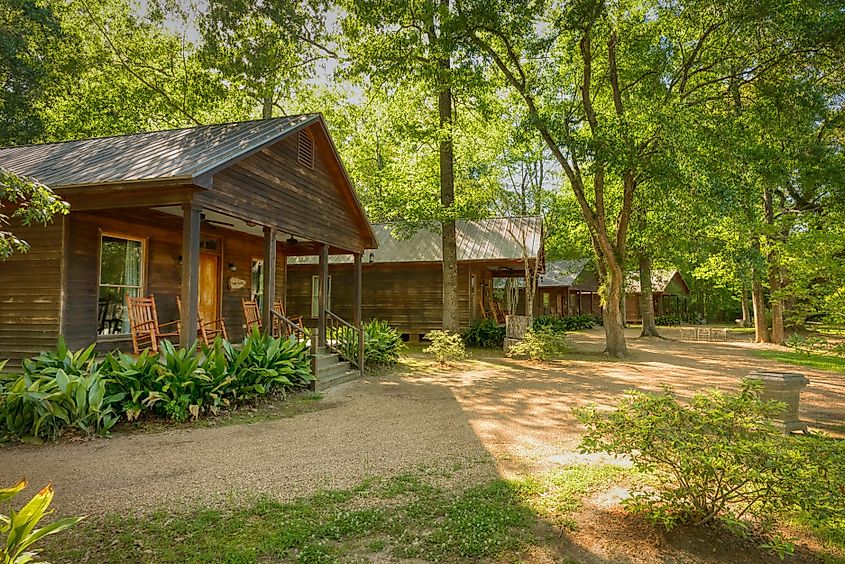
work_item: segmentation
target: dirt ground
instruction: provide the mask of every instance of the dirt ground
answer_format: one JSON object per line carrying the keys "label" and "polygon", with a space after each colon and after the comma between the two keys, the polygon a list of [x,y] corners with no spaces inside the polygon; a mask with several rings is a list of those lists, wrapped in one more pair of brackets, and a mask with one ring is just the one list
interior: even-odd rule
{"label": "dirt ground", "polygon": [[[747,343],[683,343],[675,340],[635,339],[636,333],[629,330],[631,356],[623,360],[609,360],[600,354],[604,334],[596,330],[572,335],[573,346],[584,353],[540,366],[502,358],[500,354],[475,352],[472,360],[450,370],[438,370],[417,354],[403,367],[385,374],[365,378],[327,392],[318,409],[289,418],[247,424],[170,430],[158,433],[122,432],[109,438],[34,446],[24,445],[0,447],[0,484],[26,475],[33,485],[54,482],[57,492],[55,504],[60,513],[121,513],[229,502],[263,494],[288,500],[321,489],[352,487],[366,477],[391,475],[425,466],[462,467],[462,478],[471,480],[533,472],[580,459],[575,450],[581,433],[571,409],[588,402],[611,405],[624,391],[632,388],[654,390],[667,383],[685,398],[705,387],[733,388],[750,370],[776,367],[776,363],[753,356]],[[802,396],[801,416],[815,428],[839,435],[845,434],[845,385],[844,376],[801,368],[781,366],[807,375],[811,383]]]}

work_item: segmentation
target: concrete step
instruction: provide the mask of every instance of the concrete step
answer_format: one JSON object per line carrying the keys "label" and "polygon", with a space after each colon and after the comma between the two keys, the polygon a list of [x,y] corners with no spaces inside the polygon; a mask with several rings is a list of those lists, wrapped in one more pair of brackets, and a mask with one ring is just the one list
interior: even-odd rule
{"label": "concrete step", "polygon": [[347,369],[347,370],[328,379],[318,377],[316,384],[316,391],[322,391],[330,388],[353,380],[359,377],[360,373],[356,370],[351,370]]}
{"label": "concrete step", "polygon": [[316,376],[319,378],[328,378],[351,369],[350,363],[342,362],[337,362],[332,364],[318,365]]}

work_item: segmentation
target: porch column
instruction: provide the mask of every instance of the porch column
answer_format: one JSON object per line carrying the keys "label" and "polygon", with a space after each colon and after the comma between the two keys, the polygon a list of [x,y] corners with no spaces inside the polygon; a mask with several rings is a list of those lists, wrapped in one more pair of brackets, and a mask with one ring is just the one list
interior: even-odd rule
{"label": "porch column", "polygon": [[263,269],[262,325],[266,334],[272,334],[273,325],[274,323],[272,313],[275,300],[276,260],[276,229],[272,227],[264,227],[264,246]]}
{"label": "porch column", "polygon": [[360,337],[358,343],[358,362],[359,370],[363,376],[364,366],[364,336],[362,318],[362,254],[357,252],[354,256],[354,281],[353,279],[354,290],[353,325],[358,329]]}
{"label": "porch column", "polygon": [[318,346],[325,346],[326,342],[326,319],[327,301],[328,279],[328,245],[324,244],[320,247],[319,264],[319,283],[318,306],[318,329],[317,342]]}
{"label": "porch column", "polygon": [[201,208],[189,203],[182,205],[183,225],[181,277],[181,307],[179,341],[180,348],[190,348],[197,339],[199,288],[199,261],[200,239]]}

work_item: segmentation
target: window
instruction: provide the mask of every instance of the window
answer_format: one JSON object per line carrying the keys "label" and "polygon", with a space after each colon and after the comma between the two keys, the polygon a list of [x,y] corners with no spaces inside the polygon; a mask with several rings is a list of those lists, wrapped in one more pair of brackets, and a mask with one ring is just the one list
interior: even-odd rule
{"label": "window", "polygon": [[144,241],[109,235],[101,235],[98,301],[98,335],[125,334],[129,333],[129,324],[126,305],[126,296],[141,297],[143,289],[144,257]]}
{"label": "window", "polygon": [[314,165],[314,143],[313,139],[309,133],[301,130],[298,134],[298,162],[304,166],[313,169]]}
{"label": "window", "polygon": [[260,305],[264,294],[263,285],[264,281],[263,274],[263,260],[259,259],[252,259],[251,276],[251,300],[255,301]]}
{"label": "window", "polygon": [[[319,314],[319,293],[320,277],[316,275],[312,277],[311,308],[311,318],[317,318]],[[331,275],[328,276],[327,293],[327,309],[331,310]]]}

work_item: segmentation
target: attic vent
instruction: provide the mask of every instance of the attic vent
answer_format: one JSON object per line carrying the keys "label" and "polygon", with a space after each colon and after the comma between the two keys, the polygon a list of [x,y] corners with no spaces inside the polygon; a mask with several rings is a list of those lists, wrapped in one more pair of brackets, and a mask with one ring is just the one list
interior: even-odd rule
{"label": "attic vent", "polygon": [[314,141],[308,132],[300,131],[298,134],[298,162],[304,166],[313,169],[314,165]]}

